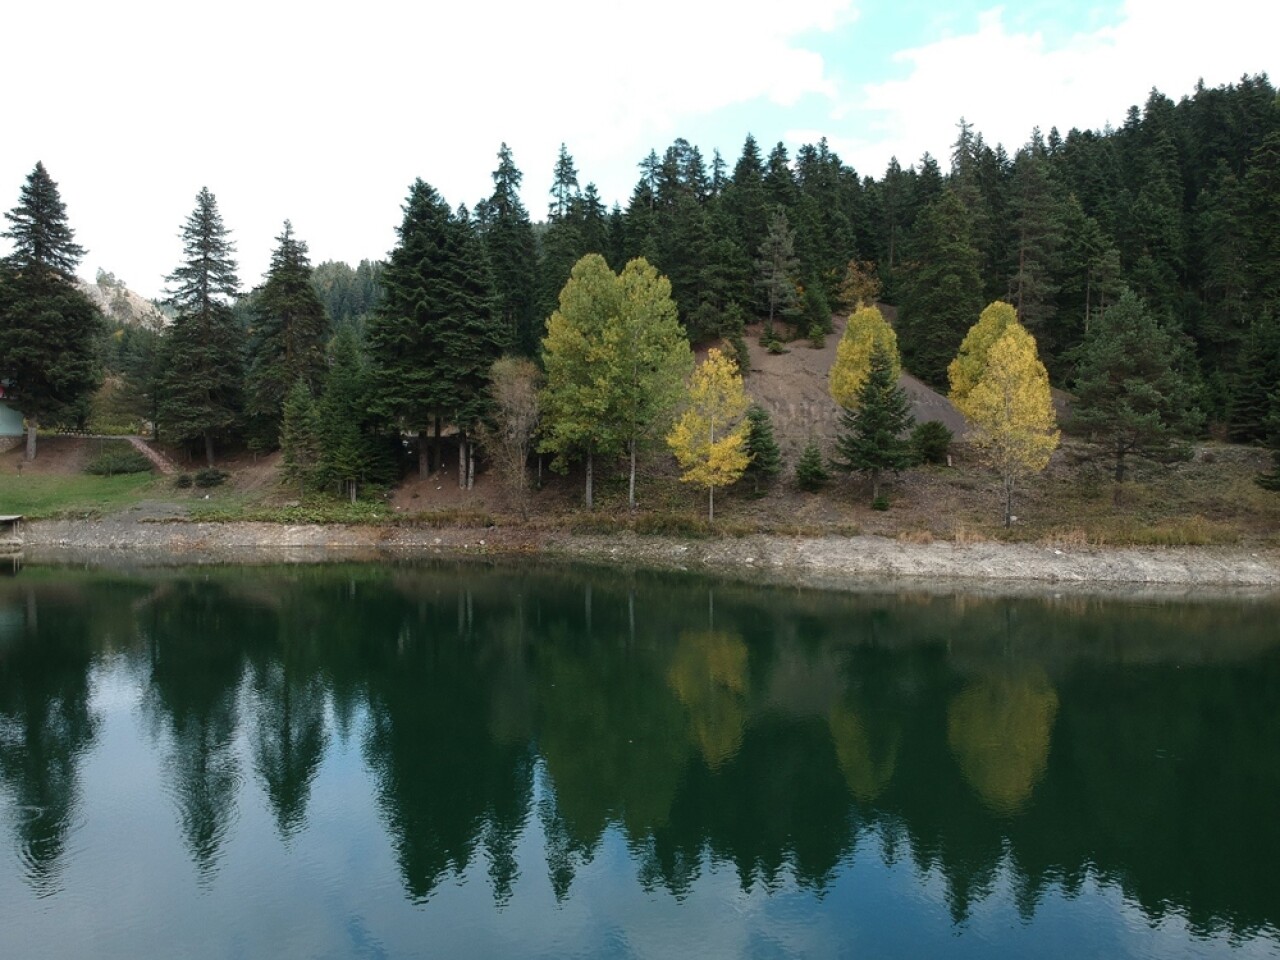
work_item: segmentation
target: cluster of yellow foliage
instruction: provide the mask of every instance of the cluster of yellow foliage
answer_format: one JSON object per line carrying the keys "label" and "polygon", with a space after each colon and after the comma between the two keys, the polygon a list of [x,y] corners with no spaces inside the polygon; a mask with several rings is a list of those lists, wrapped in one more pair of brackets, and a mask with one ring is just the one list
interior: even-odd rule
{"label": "cluster of yellow foliage", "polygon": [[877,345],[883,345],[893,359],[892,375],[895,382],[901,373],[896,334],[876,306],[862,306],[850,316],[837,348],[836,358],[829,373],[829,390],[832,397],[842,408],[851,410],[857,407],[857,396],[869,372],[871,355]]}
{"label": "cluster of yellow foliage", "polygon": [[987,308],[966,337],[959,354],[949,368],[952,387],[949,399],[974,427],[972,441],[987,463],[1001,475],[1004,486],[1006,526],[1011,522],[1012,492],[1016,479],[1044,470],[1060,439],[1046,369],[1038,358],[1035,339],[1018,321],[1013,307],[997,301]]}
{"label": "cluster of yellow foliage", "polygon": [[736,364],[717,349],[711,349],[705,361],[694,371],[689,390],[689,405],[668,436],[667,441],[683,471],[681,480],[709,490],[709,517],[714,520],[714,488],[731,484],[741,477],[750,460],[745,448],[748,425],[742,418],[749,405]]}

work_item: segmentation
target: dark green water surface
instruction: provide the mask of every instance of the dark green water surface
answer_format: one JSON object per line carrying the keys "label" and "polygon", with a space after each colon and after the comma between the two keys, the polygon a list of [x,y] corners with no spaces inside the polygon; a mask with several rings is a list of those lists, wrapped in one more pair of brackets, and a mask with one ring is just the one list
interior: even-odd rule
{"label": "dark green water surface", "polygon": [[506,568],[394,565],[94,572],[33,567],[0,582],[0,952],[4,958],[1129,957],[1280,957],[1280,603],[1252,600],[1200,602],[824,593],[728,584],[692,578]]}

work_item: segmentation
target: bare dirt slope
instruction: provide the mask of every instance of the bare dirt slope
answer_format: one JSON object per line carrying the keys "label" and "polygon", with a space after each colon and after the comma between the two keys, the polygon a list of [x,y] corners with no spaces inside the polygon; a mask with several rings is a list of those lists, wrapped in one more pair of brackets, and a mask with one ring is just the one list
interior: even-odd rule
{"label": "bare dirt slope", "polygon": [[[828,392],[828,372],[835,359],[837,346],[846,324],[846,317],[834,317],[834,333],[827,336],[822,349],[814,349],[807,340],[796,340],[787,345],[788,353],[771,354],[759,344],[760,327],[754,326],[747,330],[747,342],[751,357],[751,368],[746,388],[755,401],[767,409],[772,417],[777,438],[787,454],[796,454],[811,437],[826,447],[837,436],[841,411]],[[968,431],[964,419],[944,396],[905,372],[899,381],[911,401],[913,415],[918,422],[933,420],[943,422],[958,438]]]}

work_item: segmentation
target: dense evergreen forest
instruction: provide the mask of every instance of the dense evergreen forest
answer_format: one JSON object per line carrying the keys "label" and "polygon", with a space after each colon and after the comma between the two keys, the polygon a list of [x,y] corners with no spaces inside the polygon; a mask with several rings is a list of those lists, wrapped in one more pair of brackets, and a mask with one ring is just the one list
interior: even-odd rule
{"label": "dense evergreen forest", "polygon": [[[271,449],[288,440],[293,471],[345,488],[395,477],[401,434],[418,434],[423,471],[440,462],[442,433],[457,437],[464,475],[493,408],[487,372],[504,352],[543,360],[541,343],[577,263],[594,253],[616,274],[640,256],[668,280],[680,327],[690,344],[722,343],[741,361],[745,326],[763,320],[766,342],[829,333],[832,315],[874,298],[897,307],[896,332],[903,368],[945,390],[948,365],[986,304],[1000,299],[1014,306],[1055,386],[1070,389],[1099,375],[1099,359],[1120,334],[1101,319],[1123,302],[1122,315],[1151,323],[1173,380],[1142,374],[1166,402],[1175,390],[1177,411],[1159,414],[1182,429],[1243,442],[1274,442],[1280,409],[1280,98],[1265,74],[1174,100],[1156,90],[1114,130],[1039,130],[1011,153],[960,119],[949,157],[890,163],[878,178],[856,172],[822,141],[789,152],[781,142],[769,148],[749,136],[733,162],[681,139],[641,160],[631,197],[610,207],[562,145],[544,219],[536,223],[521,197],[522,174],[505,143],[498,152],[492,192],[469,208],[451,205],[423,180],[411,185],[395,247],[385,262],[310,264],[305,243],[285,225],[263,284],[245,292],[214,197],[204,189],[184,230],[185,254],[168,280],[172,323],[161,329],[121,328],[100,339],[100,366],[119,387],[117,402],[155,424],[162,438],[201,445],[210,460],[226,444]],[[38,166],[10,220],[15,248],[0,279],[0,376],[31,421],[83,416],[91,378],[83,368],[42,372],[40,365],[72,363],[28,356],[31,332],[53,323],[47,311],[25,309],[25,285],[41,270],[68,278],[79,258],[52,182]],[[49,244],[23,226],[43,215],[63,232]],[[305,383],[290,406],[289,389]]]}

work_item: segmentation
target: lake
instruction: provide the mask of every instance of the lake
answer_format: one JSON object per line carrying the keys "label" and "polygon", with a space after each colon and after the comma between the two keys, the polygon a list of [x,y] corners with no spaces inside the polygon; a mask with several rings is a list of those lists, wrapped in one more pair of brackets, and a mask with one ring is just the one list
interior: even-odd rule
{"label": "lake", "polygon": [[409,563],[380,565],[104,570],[32,567],[0,582],[0,947],[5,958],[758,957],[1278,957],[1280,947],[1280,602],[1256,600],[1097,599],[1076,595],[1010,598],[919,592],[846,594],[738,584],[679,575]]}

